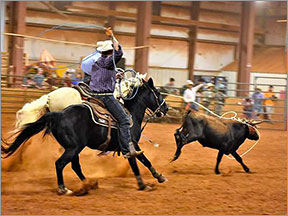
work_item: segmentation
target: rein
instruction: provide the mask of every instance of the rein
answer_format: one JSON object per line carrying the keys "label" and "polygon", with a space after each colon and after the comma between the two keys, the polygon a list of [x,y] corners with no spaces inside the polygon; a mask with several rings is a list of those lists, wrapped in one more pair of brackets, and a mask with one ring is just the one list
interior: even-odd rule
{"label": "rein", "polygon": [[142,132],[149,122],[149,121],[155,117],[155,116],[159,111],[165,102],[165,99],[163,99],[163,100],[160,104],[159,102],[159,98],[156,94],[153,89],[152,89],[148,86],[144,84],[145,86],[146,87],[152,92],[154,97],[155,97],[158,107],[156,108],[154,112],[149,109],[149,108],[147,109],[149,113],[145,113],[148,115],[148,118],[141,130],[141,134]]}

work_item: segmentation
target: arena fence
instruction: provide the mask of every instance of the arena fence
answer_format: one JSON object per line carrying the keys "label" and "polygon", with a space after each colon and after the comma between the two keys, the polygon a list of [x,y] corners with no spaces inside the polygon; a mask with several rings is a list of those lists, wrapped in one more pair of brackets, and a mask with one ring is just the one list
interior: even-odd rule
{"label": "arena fence", "polygon": [[[274,85],[273,86],[276,91],[273,91],[277,98],[273,100],[274,102],[273,111],[271,114],[271,120],[269,120],[266,112],[265,111],[266,106],[262,104],[263,111],[259,112],[259,116],[255,116],[255,111],[250,112],[251,118],[256,119],[262,120],[266,122],[259,126],[262,129],[283,130],[287,130],[287,78],[269,77],[254,77],[255,79],[254,83],[230,83],[228,82],[226,86],[236,85],[240,84],[249,86],[248,90],[242,90],[230,88],[231,89],[225,89],[225,95],[230,95],[229,92],[233,91],[235,93],[231,95],[237,95],[237,92],[244,92],[246,96],[226,96],[224,106],[219,114],[221,115],[228,111],[235,111],[240,118],[247,118],[246,112],[243,109],[243,105],[240,103],[248,97],[251,98],[251,95],[255,92],[253,88],[261,88],[264,95],[267,92],[271,79],[276,79],[280,80],[282,84]],[[161,86],[157,86],[163,94],[167,103],[169,106],[168,118],[172,118],[176,122],[180,122],[182,117],[185,112],[185,106],[184,99],[179,97],[179,95],[183,96],[184,88],[180,88]],[[214,112],[216,103],[213,97],[210,104],[207,108]],[[199,103],[203,105],[206,103],[202,102],[206,99],[203,95],[199,94],[197,98]],[[175,92],[183,92],[179,94],[170,93],[174,91]],[[260,82],[260,79],[264,80],[267,79],[267,82]],[[205,111],[200,107],[200,113]],[[165,95],[169,92],[168,96]]]}
{"label": "arena fence", "polygon": [[[287,130],[287,79],[274,77],[269,77],[268,81],[266,77],[254,77],[254,83],[227,83],[228,86],[240,84],[249,86],[249,90],[244,92],[251,97],[255,87],[259,87],[263,90],[262,93],[266,93],[269,86],[269,81],[272,79],[280,79],[282,84],[277,85],[273,85],[276,91],[273,91],[278,98],[274,100],[275,104],[270,122],[265,116],[266,114],[263,110],[258,118],[266,122],[261,125],[261,128],[265,129],[282,130]],[[25,103],[30,102],[50,92],[59,87],[63,87],[62,79],[55,79],[54,82],[59,84],[54,86],[49,85],[42,89],[32,89],[20,83],[15,85],[12,81],[3,83],[1,91],[1,114],[15,114]],[[185,111],[185,107],[183,98],[179,98],[179,95],[183,95],[183,93],[176,94],[172,93],[164,96],[169,108],[168,116],[164,118],[155,120],[158,121],[175,122],[180,123]],[[238,113],[238,116],[244,118],[243,105],[240,104],[245,97],[235,96],[225,96],[225,103],[220,113],[220,115],[228,111],[234,111]],[[183,92],[182,88],[158,86],[161,92],[166,93],[174,89],[178,92]],[[210,104],[208,107],[211,111],[215,112],[215,100],[212,99]],[[14,76],[1,75],[1,80],[13,80]],[[230,89],[225,89],[225,94],[228,95],[228,91],[239,92],[244,90]],[[204,96],[198,95],[199,101],[203,106]],[[19,77],[24,80],[24,76],[17,76]],[[204,112],[204,110],[200,108],[200,112]],[[251,113],[254,119],[253,113]]]}

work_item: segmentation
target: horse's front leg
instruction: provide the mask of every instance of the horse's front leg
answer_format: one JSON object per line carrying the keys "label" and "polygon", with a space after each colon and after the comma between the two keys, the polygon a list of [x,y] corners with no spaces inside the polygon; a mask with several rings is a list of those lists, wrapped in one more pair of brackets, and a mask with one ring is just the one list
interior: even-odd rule
{"label": "horse's front leg", "polygon": [[[138,155],[137,158],[142,164],[148,168],[153,176],[153,177],[157,179],[159,183],[163,183],[167,181],[168,181],[165,176],[160,173],[158,173],[154,167],[153,167],[151,163],[148,159],[144,154],[140,154],[142,155]],[[139,148],[136,148],[138,152],[140,149],[138,145],[136,146]]]}
{"label": "horse's front leg", "polygon": [[128,160],[134,174],[136,178],[139,189],[140,190],[150,189],[149,188],[149,186],[145,185],[140,175],[140,172],[137,164],[136,161],[135,157],[131,158],[128,159]]}

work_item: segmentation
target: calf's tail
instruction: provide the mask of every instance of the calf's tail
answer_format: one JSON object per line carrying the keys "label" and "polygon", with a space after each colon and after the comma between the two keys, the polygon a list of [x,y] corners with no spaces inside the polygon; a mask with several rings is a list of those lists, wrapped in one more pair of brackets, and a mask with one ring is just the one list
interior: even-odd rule
{"label": "calf's tail", "polygon": [[[40,118],[40,119],[35,122],[26,124],[18,133],[19,133],[16,137],[14,141],[11,143],[9,143],[2,138],[2,135],[1,138],[1,158],[6,158],[13,154],[18,148],[30,138],[34,135],[35,135],[41,131],[46,128],[46,130],[44,134],[44,136],[49,133],[54,126],[56,124],[54,124],[57,118],[59,117],[60,113],[52,112],[48,113],[47,113]],[[2,145],[6,143],[6,146]]]}

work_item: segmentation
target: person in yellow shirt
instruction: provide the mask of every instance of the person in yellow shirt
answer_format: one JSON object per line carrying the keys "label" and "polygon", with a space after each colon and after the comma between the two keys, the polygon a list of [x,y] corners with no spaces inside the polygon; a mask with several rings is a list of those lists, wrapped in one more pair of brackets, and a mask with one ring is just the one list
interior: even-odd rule
{"label": "person in yellow shirt", "polygon": [[265,113],[268,120],[271,121],[271,115],[273,112],[273,108],[275,104],[274,100],[277,99],[277,98],[274,93],[273,91],[273,87],[274,86],[270,85],[268,90],[269,91],[264,94],[265,101],[264,102]]}

